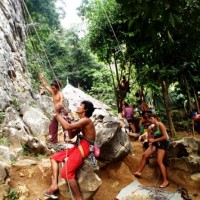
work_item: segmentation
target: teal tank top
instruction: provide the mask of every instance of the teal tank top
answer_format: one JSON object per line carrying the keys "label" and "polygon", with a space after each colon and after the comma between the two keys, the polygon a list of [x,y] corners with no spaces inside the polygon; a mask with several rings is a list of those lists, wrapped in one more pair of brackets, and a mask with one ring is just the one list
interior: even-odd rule
{"label": "teal tank top", "polygon": [[158,129],[155,133],[154,131],[154,135],[157,139],[158,138],[162,136],[162,131],[161,133],[160,129],[158,124]]}

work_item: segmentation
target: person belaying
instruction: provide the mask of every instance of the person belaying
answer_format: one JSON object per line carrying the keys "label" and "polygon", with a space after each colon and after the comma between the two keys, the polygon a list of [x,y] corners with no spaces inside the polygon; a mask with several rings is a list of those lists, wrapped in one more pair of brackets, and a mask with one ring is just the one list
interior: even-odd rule
{"label": "person belaying", "polygon": [[[67,119],[67,114],[68,114],[66,110],[65,110],[63,106],[64,102],[64,97],[60,89],[62,85],[60,81],[58,80],[53,80],[50,86],[46,82],[42,73],[38,73],[38,75],[42,83],[42,84],[47,91],[52,95],[53,101],[55,108],[58,105],[62,105],[62,109],[61,111],[64,118]],[[58,122],[55,116],[51,121],[50,125],[49,126],[49,137],[48,142],[51,143],[57,143],[58,141]]]}
{"label": "person belaying", "polygon": [[51,156],[51,164],[53,176],[51,185],[48,190],[44,194],[50,198],[55,197],[54,193],[58,188],[58,181],[59,163],[67,160],[61,170],[61,178],[65,179],[70,186],[74,194],[75,200],[82,200],[81,194],[78,186],[75,177],[76,170],[80,167],[84,160],[84,159],[88,157],[90,153],[90,147],[91,143],[88,141],[94,141],[96,134],[95,127],[93,123],[90,118],[94,110],[93,104],[89,101],[82,101],[80,105],[76,111],[80,118],[78,121],[71,124],[63,119],[60,113],[60,107],[58,104],[56,107],[56,117],[59,122],[62,126],[64,130],[67,130],[70,139],[76,136],[77,132],[72,130],[80,129],[82,133],[82,137],[79,136],[79,142],[75,146],[70,149],[68,149],[56,153]]}

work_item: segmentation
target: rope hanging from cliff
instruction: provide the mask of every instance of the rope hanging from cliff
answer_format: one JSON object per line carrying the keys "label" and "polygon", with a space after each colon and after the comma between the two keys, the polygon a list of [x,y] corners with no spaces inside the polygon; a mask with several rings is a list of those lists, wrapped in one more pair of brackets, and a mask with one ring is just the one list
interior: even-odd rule
{"label": "rope hanging from cliff", "polygon": [[[113,27],[110,19],[105,8],[103,4],[103,0],[100,0],[100,2],[102,6],[102,8],[105,14],[107,20],[112,31],[116,41],[117,41],[118,47],[118,48],[122,54],[123,55],[124,54],[120,45],[120,43]],[[130,68],[128,74],[129,74],[128,78],[128,81],[130,81],[130,73],[131,75]],[[139,72],[136,76],[135,80],[136,79],[138,78],[136,77],[140,77],[138,76],[143,72]]]}
{"label": "rope hanging from cliff", "polygon": [[118,45],[118,47],[121,52],[122,53],[123,53],[121,47],[117,36],[112,25],[110,18],[108,16],[107,12],[104,7],[102,0],[100,0],[103,10],[105,14],[107,20],[111,29],[116,40]]}
{"label": "rope hanging from cliff", "polygon": [[[53,75],[56,81],[57,79],[57,78],[52,66],[50,61],[47,55],[46,51],[42,42],[36,28],[35,27],[35,26],[29,11],[24,1],[25,0],[22,0],[23,5],[26,12],[27,12],[29,18],[30,18],[32,25],[33,23],[33,28],[39,41],[41,48],[42,52],[43,52],[48,64],[49,65]],[[61,87],[59,83],[58,84],[60,90],[61,88]],[[34,44],[33,42],[30,43]]]}
{"label": "rope hanging from cliff", "polygon": [[[46,51],[44,47],[37,31],[34,25],[33,26],[34,30],[39,41],[42,48],[42,50],[46,58],[52,72],[54,77],[55,77],[56,81],[57,79],[57,78],[55,74],[52,66],[47,55]],[[25,0],[22,0],[23,5],[25,10],[28,14],[29,18],[31,19],[31,23],[34,24],[32,18],[28,9],[24,1]],[[72,200],[74,200],[74,199],[70,185],[68,178],[67,179],[67,183],[69,190],[70,195]],[[31,39],[31,43],[32,45],[34,50],[36,51],[36,49],[32,40]],[[59,83],[57,82],[60,89],[61,89],[61,87]],[[66,140],[67,146],[68,147],[69,142],[67,141]],[[67,169],[66,170],[67,172]]]}

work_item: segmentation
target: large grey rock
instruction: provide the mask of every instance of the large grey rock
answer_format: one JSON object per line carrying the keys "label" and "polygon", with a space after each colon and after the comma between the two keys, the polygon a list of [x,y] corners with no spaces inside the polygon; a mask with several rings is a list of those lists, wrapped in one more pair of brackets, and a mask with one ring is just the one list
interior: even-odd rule
{"label": "large grey rock", "polygon": [[[101,179],[100,179],[94,171],[95,171],[95,168],[92,166],[90,161],[86,159],[83,163],[80,169],[78,170],[77,175],[77,181],[82,195],[84,200],[90,199],[95,193],[101,185],[102,183]],[[66,198],[69,199],[71,198],[71,194],[69,190],[69,187],[66,187],[66,182],[63,178],[62,180],[59,176],[59,190],[61,195]]]}
{"label": "large grey rock", "polygon": [[84,100],[88,100],[91,101],[96,109],[94,113],[99,112],[98,114],[100,114],[100,113],[105,115],[111,108],[108,106],[99,101],[91,96],[87,94],[81,90],[72,86],[73,85],[67,84],[62,91],[65,98],[68,100],[69,104],[69,109],[73,112],[75,112],[78,105],[79,107],[80,103]]}
{"label": "large grey rock", "polygon": [[96,132],[96,142],[100,147],[100,155],[99,160],[100,160],[106,163],[110,163],[115,162],[121,160],[129,153],[130,153],[130,140],[128,135],[124,132],[122,130],[117,119],[112,116],[108,115],[108,112],[107,115],[103,116],[104,115],[97,115],[99,116],[94,115],[93,118],[95,124]]}
{"label": "large grey rock", "polygon": [[49,117],[49,118],[53,118],[53,114],[55,113],[54,105],[53,104],[52,97],[46,96],[48,95],[43,95],[35,94],[34,97],[41,110],[45,113],[45,115]]}
{"label": "large grey rock", "polygon": [[200,171],[200,139],[198,139],[191,137],[187,137],[177,141],[175,141],[170,144],[169,149],[167,152],[168,166],[168,175],[170,179],[177,183],[181,185],[183,181],[187,183],[188,187],[192,187],[195,188],[200,189],[200,181],[199,177]]}
{"label": "large grey rock", "polygon": [[23,120],[27,126],[28,126],[30,131],[31,131],[32,135],[40,139],[41,140],[45,141],[45,136],[48,135],[48,129],[50,122],[50,120],[41,112],[42,111],[36,108],[30,107],[29,108],[26,112],[25,112],[23,116]]}
{"label": "large grey rock", "polygon": [[10,148],[4,146],[0,146],[0,152],[1,158],[1,162],[5,162],[6,163],[11,164],[11,160],[12,160],[16,159],[17,155],[16,152],[11,151]]}

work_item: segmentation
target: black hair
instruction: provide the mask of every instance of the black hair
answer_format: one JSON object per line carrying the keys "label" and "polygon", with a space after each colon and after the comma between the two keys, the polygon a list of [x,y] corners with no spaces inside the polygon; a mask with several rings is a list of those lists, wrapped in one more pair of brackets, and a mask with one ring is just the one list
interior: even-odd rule
{"label": "black hair", "polygon": [[85,100],[86,101],[82,101],[81,104],[83,104],[86,111],[85,113],[86,117],[91,117],[95,109],[93,104],[89,101]]}
{"label": "black hair", "polygon": [[126,102],[124,102],[125,107],[128,107],[130,105]]}
{"label": "black hair", "polygon": [[143,117],[146,113],[150,114],[149,111],[142,111],[142,115]]}
{"label": "black hair", "polygon": [[142,110],[142,116],[146,114],[144,113],[148,113],[148,115],[152,115],[154,113],[151,111],[144,110],[143,112]]}
{"label": "black hair", "polygon": [[62,84],[60,80],[53,80],[51,84],[51,86],[53,86],[57,88],[59,90],[62,86]]}

